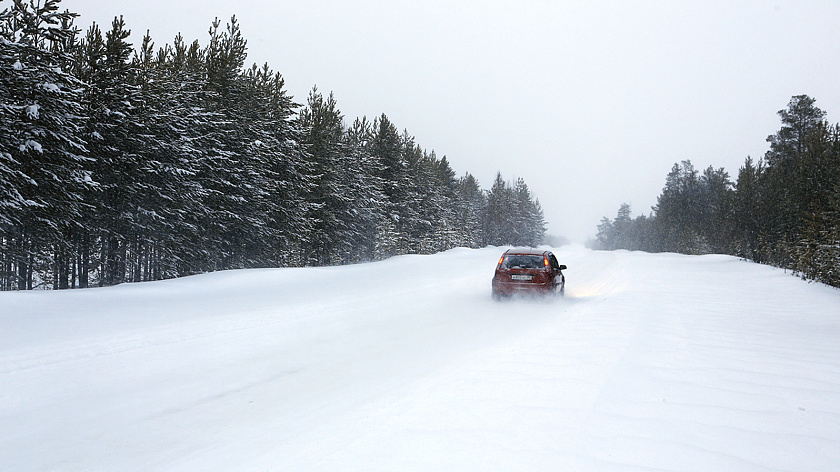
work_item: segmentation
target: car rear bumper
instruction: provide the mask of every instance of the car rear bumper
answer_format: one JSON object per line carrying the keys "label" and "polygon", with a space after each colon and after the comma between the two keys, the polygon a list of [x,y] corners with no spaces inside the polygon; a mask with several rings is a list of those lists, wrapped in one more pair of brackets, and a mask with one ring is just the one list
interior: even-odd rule
{"label": "car rear bumper", "polygon": [[549,284],[542,284],[522,282],[519,283],[510,281],[494,281],[492,284],[492,289],[493,295],[502,296],[509,296],[517,294],[529,293],[542,294],[546,294],[555,292],[555,286],[553,283]]}

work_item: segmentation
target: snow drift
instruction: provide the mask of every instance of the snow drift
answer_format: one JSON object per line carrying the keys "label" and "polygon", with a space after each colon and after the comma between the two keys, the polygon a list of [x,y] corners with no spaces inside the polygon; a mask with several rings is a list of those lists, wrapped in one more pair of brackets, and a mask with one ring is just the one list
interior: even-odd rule
{"label": "snow drift", "polygon": [[228,271],[175,280],[77,291],[0,293],[0,470],[206,470],[668,470],[807,471],[840,469],[840,291],[807,283],[778,270],[729,257],[589,251],[575,246],[555,251],[561,264],[568,265],[566,298],[492,302],[489,283],[501,249],[455,250],[432,256],[404,256],[377,263],[328,268]]}

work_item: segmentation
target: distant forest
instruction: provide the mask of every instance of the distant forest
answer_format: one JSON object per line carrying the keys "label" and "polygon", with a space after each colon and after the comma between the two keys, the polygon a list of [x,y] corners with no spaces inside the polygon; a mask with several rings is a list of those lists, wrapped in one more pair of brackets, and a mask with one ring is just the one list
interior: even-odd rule
{"label": "distant forest", "polygon": [[778,111],[783,126],[767,139],[771,147],[757,163],[748,156],[734,183],[723,168],[710,167],[699,173],[688,160],[674,166],[666,177],[665,186],[650,214],[631,219],[629,205],[622,204],[615,219],[602,218],[594,247],[608,250],[621,249],[692,254],[724,253],[791,270],[805,279],[818,281],[840,288],[840,125],[830,125],[824,118],[826,113],[815,106],[815,99],[805,95],[793,96],[786,109]]}
{"label": "distant forest", "polygon": [[384,114],[372,120],[362,117],[347,125],[333,95],[313,89],[304,104],[296,104],[284,89],[283,77],[266,66],[245,68],[246,44],[235,17],[223,28],[213,21],[206,47],[179,37],[157,49],[147,33],[137,48],[127,42],[130,33],[121,16],[104,33],[95,24],[83,35],[73,24],[76,13],[58,11],[59,0],[29,1],[12,0],[0,14],[0,290],[61,289],[163,279],[217,270],[240,268],[335,265],[377,260],[404,253],[433,253],[458,246],[513,245],[537,246],[544,240],[544,213],[522,179],[506,182],[499,173],[489,190],[482,190],[472,174],[457,178],[447,159],[422,149],[407,131],[401,132]]}

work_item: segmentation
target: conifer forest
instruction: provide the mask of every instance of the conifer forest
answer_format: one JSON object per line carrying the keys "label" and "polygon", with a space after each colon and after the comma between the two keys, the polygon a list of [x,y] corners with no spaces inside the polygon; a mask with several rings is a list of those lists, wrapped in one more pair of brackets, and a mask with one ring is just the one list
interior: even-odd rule
{"label": "conifer forest", "polygon": [[824,118],[826,113],[815,105],[815,99],[806,95],[798,95],[791,98],[786,108],[778,112],[783,126],[767,138],[769,149],[757,162],[748,156],[733,183],[726,169],[709,167],[700,173],[689,161],[676,162],[666,177],[664,188],[650,214],[631,218],[630,206],[622,203],[614,219],[603,217],[594,246],[601,249],[621,249],[692,254],[717,253],[735,255],[748,260],[788,269],[804,278],[840,287],[840,125],[830,125]]}
{"label": "conifer forest", "polygon": [[[544,242],[546,224],[541,206],[522,178],[506,181],[500,171],[487,190],[469,173],[457,177],[448,159],[425,149],[385,115],[346,119],[333,95],[313,88],[301,104],[286,92],[282,75],[266,65],[246,67],[247,43],[234,16],[228,23],[211,22],[206,44],[179,36],[159,47],[147,33],[138,44],[129,44],[130,30],[121,16],[106,27],[94,24],[86,32],[73,25],[80,15],[60,8],[60,0],[0,0],[0,290],[83,288],[171,278],[225,269],[338,265],[378,260],[401,254],[429,254],[460,246],[512,245],[535,246]],[[840,287],[840,125],[830,125],[813,97],[797,94],[780,113],[781,129],[767,138],[769,150],[757,160],[747,157],[734,181],[724,168],[695,169],[688,159],[673,165],[652,212],[632,218],[630,205],[622,204],[615,218],[602,218],[593,247],[693,254],[721,253],[789,269],[801,277]]]}
{"label": "conifer forest", "polygon": [[447,158],[424,150],[406,130],[402,131],[385,115],[346,121],[334,97],[313,87],[304,105],[287,94],[282,76],[267,65],[245,67],[247,43],[234,16],[227,24],[212,22],[207,45],[179,37],[159,48],[147,34],[137,47],[127,42],[130,31],[121,16],[104,30],[94,23],[85,33],[73,25],[79,14],[59,10],[59,0],[1,0],[0,9],[0,290],[79,288],[164,279],[224,269],[332,265],[378,260],[399,254],[432,253],[459,246],[539,245],[545,234],[543,211],[523,180],[504,181],[500,172],[489,190],[482,190],[472,174],[456,177]]}

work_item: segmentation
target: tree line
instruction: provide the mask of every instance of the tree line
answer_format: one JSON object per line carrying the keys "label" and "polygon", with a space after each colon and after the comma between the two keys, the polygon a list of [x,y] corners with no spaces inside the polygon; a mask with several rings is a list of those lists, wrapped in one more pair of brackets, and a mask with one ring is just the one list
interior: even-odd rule
{"label": "tree line", "polygon": [[157,280],[223,269],[344,264],[381,259],[403,253],[432,253],[458,246],[539,245],[546,231],[542,209],[521,178],[507,183],[499,173],[488,191],[469,173],[457,179],[446,157],[424,150],[407,131],[400,132],[384,113],[371,121],[364,117],[347,124],[332,94],[325,95],[313,87],[304,105],[297,104],[284,88],[284,78],[267,65],[245,68],[247,43],[234,16],[224,29],[218,19],[212,23],[206,47],[178,36],[172,42],[156,49],[148,32],[136,50],[127,40],[130,34],[121,16],[103,33],[95,23],[82,36],[73,23],[78,14],[58,9],[59,0],[32,1],[14,0],[0,14],[0,290],[104,286],[127,282]]}
{"label": "tree line", "polygon": [[825,112],[815,105],[815,99],[805,95],[793,96],[786,109],[780,110],[781,128],[767,138],[770,148],[758,163],[747,157],[734,183],[723,168],[709,167],[701,173],[688,161],[675,164],[667,176],[664,188],[651,214],[630,218],[630,205],[622,204],[615,219],[603,218],[599,226],[595,246],[602,249],[625,249],[658,252],[666,251],[690,254],[722,253],[736,255],[748,260],[789,269],[805,278],[840,287],[840,124],[830,125],[825,119]]}

